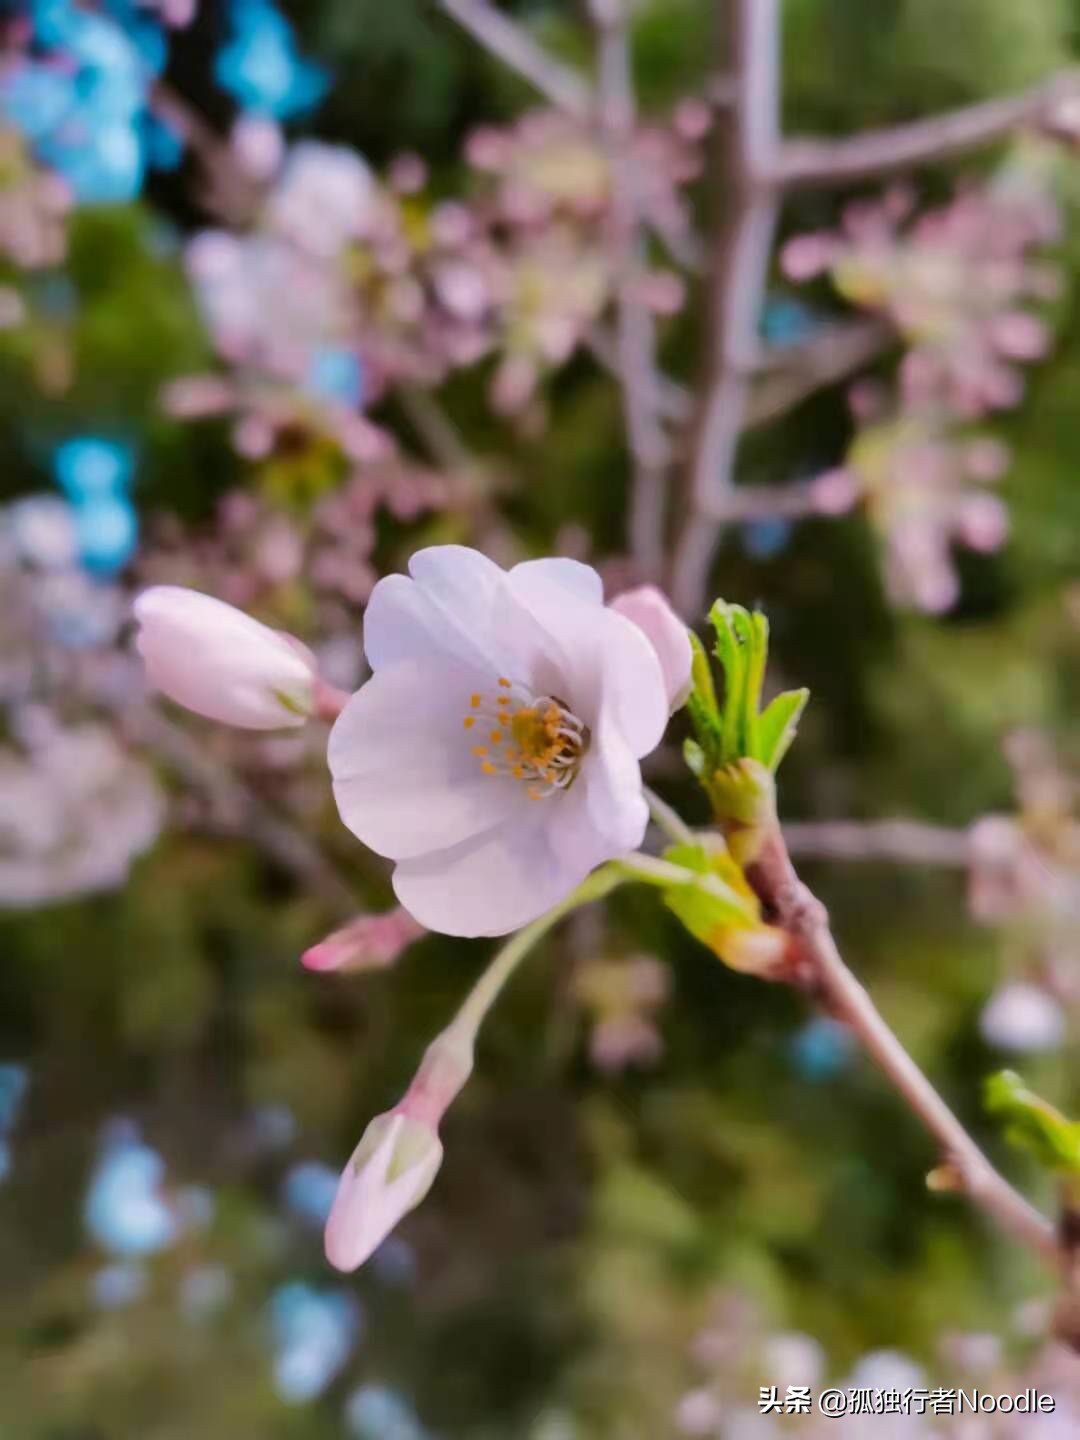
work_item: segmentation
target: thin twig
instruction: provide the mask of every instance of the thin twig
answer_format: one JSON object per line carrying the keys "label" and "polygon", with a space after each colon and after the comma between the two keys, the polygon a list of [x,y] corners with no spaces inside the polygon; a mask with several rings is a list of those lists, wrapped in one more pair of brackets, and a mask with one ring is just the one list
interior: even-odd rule
{"label": "thin twig", "polygon": [[772,183],[787,187],[832,186],[914,167],[989,144],[1022,125],[1051,121],[1056,108],[1064,101],[1080,94],[1080,71],[1070,70],[1057,73],[1019,95],[992,100],[904,125],[868,131],[842,140],[792,138],[778,151],[768,177]]}
{"label": "thin twig", "polygon": [[752,429],[774,421],[797,407],[818,391],[837,383],[870,363],[896,342],[896,332],[883,321],[873,318],[860,318],[851,321],[829,324],[805,341],[779,350],[766,351],[759,367],[759,377],[747,401],[743,429]]}
{"label": "thin twig", "polygon": [[708,518],[730,489],[738,440],[744,426],[751,374],[759,352],[758,323],[778,209],[776,192],[761,179],[773,168],[778,132],[779,0],[727,0],[738,84],[736,100],[725,124],[725,212],[710,287],[708,358],[687,480],[687,495],[668,585],[674,601],[684,615],[696,614],[701,606],[719,528],[718,521]]}
{"label": "thin twig", "polygon": [[619,379],[632,472],[628,528],[630,551],[642,578],[659,579],[664,553],[663,527],[666,508],[666,481],[669,457],[668,444],[660,421],[654,320],[640,297],[647,259],[632,149],[636,110],[629,39],[623,0],[592,0],[591,11],[598,35],[597,117],[612,173],[611,246],[616,276],[615,368]]}
{"label": "thin twig", "polygon": [[779,485],[734,486],[701,511],[702,517],[718,525],[746,524],[768,520],[797,520],[828,513],[817,498],[817,492],[813,482],[798,481]]}
{"label": "thin twig", "polygon": [[649,787],[645,786],[643,792],[653,821],[668,838],[677,843],[693,843],[694,833],[673,808]]}
{"label": "thin twig", "polygon": [[811,989],[827,1004],[834,1015],[852,1030],[889,1082],[940,1145],[946,1173],[954,1186],[962,1191],[1004,1231],[1055,1264],[1061,1256],[1054,1227],[999,1174],[903,1046],[877,1010],[869,994],[844,963],[831,931],[826,910],[797,877],[784,840],[776,827],[747,873],[770,917],[798,941]]}
{"label": "thin twig", "polygon": [[524,78],[557,107],[582,120],[589,118],[592,103],[589,86],[577,72],[554,58],[535,42],[526,30],[484,0],[439,0],[440,7],[487,50]]}
{"label": "thin twig", "polygon": [[[743,429],[749,430],[779,419],[819,391],[837,383],[875,359],[895,341],[895,332],[880,319],[862,318],[831,323],[818,330],[807,340],[785,346],[764,347],[754,358],[753,385],[746,403]],[[663,419],[683,424],[692,418],[694,403],[689,389],[659,370],[655,376],[657,410]],[[613,375],[618,372],[614,336],[597,326],[587,338],[588,348],[601,365]]]}
{"label": "thin twig", "polygon": [[124,717],[136,735],[162,757],[190,786],[209,800],[213,826],[227,832],[249,837],[283,869],[293,874],[301,884],[319,894],[335,914],[345,917],[356,913],[356,896],[321,850],[306,834],[269,808],[224,764],[219,762],[186,732],[149,704]]}
{"label": "thin twig", "polygon": [[151,87],[149,101],[153,113],[181,138],[184,144],[199,160],[206,183],[206,191],[201,198],[210,211],[235,225],[244,225],[250,221],[258,203],[260,185],[238,163],[228,144],[187,100],[165,81],[157,79]]}
{"label": "thin twig", "polygon": [[413,426],[437,465],[448,471],[464,470],[475,467],[476,463],[460,433],[436,397],[431,391],[418,386],[402,384],[395,392],[409,422]]}
{"label": "thin twig", "polygon": [[[689,421],[693,413],[693,398],[689,390],[679,382],[658,370],[654,377],[657,411],[664,419],[680,423]],[[586,337],[585,344],[589,351],[605,371],[618,378],[618,361],[615,335],[601,326],[594,326]]]}
{"label": "thin twig", "polygon": [[950,868],[965,868],[971,863],[972,851],[969,832],[907,819],[894,819],[874,822],[832,820],[820,822],[787,823],[784,827],[784,838],[791,853],[811,858],[863,861],[885,861]]}

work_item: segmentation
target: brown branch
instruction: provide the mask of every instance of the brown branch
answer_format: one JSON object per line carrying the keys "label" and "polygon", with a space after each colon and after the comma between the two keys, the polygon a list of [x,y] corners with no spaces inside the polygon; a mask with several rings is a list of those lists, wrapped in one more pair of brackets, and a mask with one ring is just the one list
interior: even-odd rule
{"label": "brown branch", "polygon": [[725,214],[716,246],[710,290],[706,375],[694,428],[684,507],[668,585],[676,606],[686,616],[700,611],[719,529],[714,515],[731,489],[736,449],[745,423],[750,377],[759,353],[757,328],[779,203],[774,189],[763,180],[775,165],[779,118],[778,85],[780,22],[778,0],[727,0],[737,86],[735,102],[722,129]]}
{"label": "brown branch", "polygon": [[831,186],[911,168],[992,143],[1022,125],[1051,122],[1055,109],[1064,101],[1080,94],[1080,72],[1069,70],[1057,74],[1024,92],[899,126],[867,131],[843,140],[790,138],[777,153],[768,178],[774,184],[786,187]]}
{"label": "brown branch", "polygon": [[588,119],[592,106],[590,88],[577,72],[554,58],[535,42],[526,30],[484,0],[439,0],[440,7],[488,51],[529,82],[555,106],[580,119]]}
{"label": "brown branch", "polygon": [[591,11],[598,35],[597,118],[612,172],[612,197],[610,217],[611,247],[616,276],[616,317],[612,360],[619,380],[632,472],[628,527],[629,549],[642,578],[659,579],[664,557],[663,533],[669,448],[661,423],[654,319],[640,297],[647,259],[632,149],[636,109],[624,0],[592,0]]}
{"label": "brown branch", "polygon": [[798,878],[779,828],[774,825],[748,875],[769,916],[798,941],[801,957],[800,980],[827,1005],[833,1015],[851,1029],[885,1077],[941,1147],[943,1172],[950,1188],[960,1189],[1008,1235],[1027,1245],[1056,1266],[1061,1258],[1054,1226],[1019,1194],[993,1166],[880,1015],[867,991],[845,964],[831,932],[827,911]]}
{"label": "brown branch", "polygon": [[855,861],[885,861],[950,868],[966,868],[973,857],[968,831],[904,819],[872,822],[833,820],[818,822],[787,823],[784,827],[784,838],[791,853],[817,859],[835,859]]}

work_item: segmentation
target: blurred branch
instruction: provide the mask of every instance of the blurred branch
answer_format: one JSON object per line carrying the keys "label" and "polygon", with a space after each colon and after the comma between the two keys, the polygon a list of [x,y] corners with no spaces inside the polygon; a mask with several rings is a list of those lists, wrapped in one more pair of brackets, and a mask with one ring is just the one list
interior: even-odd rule
{"label": "blurred branch", "polygon": [[238,165],[229,146],[196,110],[166,82],[158,80],[151,87],[149,100],[152,111],[164,124],[181,138],[185,146],[199,160],[207,185],[203,200],[209,210],[233,224],[245,224],[250,220],[258,201],[259,187]]}
{"label": "blurred branch", "polygon": [[811,858],[865,861],[885,860],[908,864],[962,868],[966,868],[972,858],[968,831],[903,819],[872,822],[838,821],[787,823],[784,827],[784,837],[791,853]]}
{"label": "blurred branch", "polygon": [[494,8],[487,0],[438,0],[440,7],[487,50],[528,81],[555,106],[581,119],[588,119],[592,105],[592,97],[588,85],[576,71],[557,60],[536,43],[525,29]]}
{"label": "blurred branch", "polygon": [[1069,70],[1056,73],[1047,80],[1018,95],[993,100],[904,125],[868,131],[842,140],[791,139],[779,150],[767,178],[777,186],[831,186],[917,166],[993,142],[1019,126],[1050,120],[1057,105],[1080,94],[1080,72]]}
{"label": "blurred branch", "polygon": [[1054,1227],[998,1173],[880,1015],[867,991],[845,964],[831,932],[827,911],[796,875],[780,828],[775,823],[747,874],[772,920],[794,937],[801,947],[800,982],[826,1004],[832,1014],[852,1030],[886,1078],[941,1147],[943,1164],[935,1174],[938,1188],[958,1188],[1005,1232],[1056,1265],[1061,1257]]}
{"label": "blurred branch", "polygon": [[783,484],[767,485],[733,486],[726,490],[707,508],[700,511],[704,519],[720,525],[743,524],[775,519],[796,520],[833,513],[821,504],[819,491],[814,481],[799,481]]}
{"label": "blurred branch", "polygon": [[451,472],[472,468],[475,462],[465,442],[443,407],[430,391],[419,386],[402,384],[398,386],[395,393],[409,422],[414,428],[437,465]]}
{"label": "blurred branch", "polygon": [[302,831],[270,809],[243,783],[227,765],[218,761],[190,735],[151,706],[143,706],[134,717],[129,709],[124,717],[140,740],[148,745],[198,793],[208,800],[214,825],[227,833],[248,837],[301,884],[317,894],[335,914],[345,917],[356,913],[356,896],[318,846]]}
{"label": "blurred branch", "polygon": [[819,390],[839,382],[875,359],[895,341],[897,335],[889,325],[875,318],[861,318],[828,325],[803,342],[789,346],[777,352],[766,352],[759,367],[760,378],[747,402],[743,428],[751,429],[768,423],[785,415]]}
{"label": "blurred branch", "polygon": [[623,0],[592,0],[591,13],[598,35],[597,119],[611,165],[613,188],[611,211],[612,251],[616,275],[616,318],[612,359],[620,384],[626,431],[633,469],[628,526],[630,552],[643,578],[659,579],[664,557],[663,533],[669,448],[661,423],[654,320],[640,296],[647,260],[632,150],[636,111],[629,40]]}
{"label": "blurred branch", "polygon": [[734,104],[720,124],[724,186],[724,211],[710,284],[706,373],[694,426],[685,498],[668,584],[676,607],[685,615],[696,614],[700,608],[720,527],[714,518],[731,488],[733,466],[740,434],[745,426],[750,374],[760,353],[757,328],[778,210],[778,197],[766,178],[775,166],[779,121],[780,18],[778,0],[726,0],[737,84]]}
{"label": "blurred branch", "polygon": [[[805,341],[759,352],[754,365],[755,382],[746,402],[744,429],[753,429],[782,417],[821,389],[834,385],[876,358],[892,344],[896,334],[886,323],[874,318],[861,318],[828,324]],[[689,420],[693,411],[693,398],[688,388],[662,372],[655,373],[656,404],[662,418],[680,423]],[[588,348],[601,365],[613,374],[618,373],[614,336],[598,328],[588,337]]]}

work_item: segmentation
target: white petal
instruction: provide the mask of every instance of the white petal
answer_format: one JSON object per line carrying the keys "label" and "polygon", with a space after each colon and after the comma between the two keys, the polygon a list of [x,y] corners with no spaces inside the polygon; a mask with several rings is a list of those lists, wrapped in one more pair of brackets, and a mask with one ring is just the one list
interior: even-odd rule
{"label": "white petal", "polygon": [[641,845],[648,822],[648,807],[642,793],[640,766],[608,713],[602,712],[590,751],[572,788],[566,795],[547,802],[552,808],[552,823],[559,828],[551,837],[569,864],[587,873],[601,863],[627,855]]}
{"label": "white petal", "polygon": [[662,737],[669,717],[666,686],[657,654],[638,627],[609,608],[569,602],[565,588],[531,573],[522,584],[513,571],[508,578],[515,593],[559,646],[567,690],[558,693],[594,729],[602,707],[609,707],[621,733],[637,758],[653,750]]}
{"label": "white petal", "polygon": [[551,636],[508,589],[506,573],[480,553],[457,545],[420,550],[409,563],[413,578],[389,575],[375,586],[365,614],[364,645],[373,670],[406,659],[423,660],[453,657],[484,675],[488,686],[499,674],[544,688],[562,680],[565,658]]}
{"label": "white petal", "polygon": [[437,661],[407,661],[378,670],[347,703],[331,731],[328,754],[335,798],[343,821],[361,841],[380,854],[396,860],[442,850],[491,829],[513,814],[524,814],[530,804],[522,786],[507,775],[485,775],[471,747],[483,740],[462,726],[478,682],[474,671],[445,657]]}
{"label": "white petal", "polygon": [[537,580],[545,586],[560,585],[581,602],[596,605],[603,605],[603,585],[600,575],[592,567],[578,561],[564,557],[551,557],[519,563],[508,572],[518,593]]}
{"label": "white petal", "polygon": [[546,810],[564,797],[527,803],[533,816],[513,818],[489,833],[448,850],[400,863],[395,870],[392,882],[399,901],[422,925],[445,934],[469,937],[502,935],[529,923],[568,895],[589,871],[573,865],[552,846]]}

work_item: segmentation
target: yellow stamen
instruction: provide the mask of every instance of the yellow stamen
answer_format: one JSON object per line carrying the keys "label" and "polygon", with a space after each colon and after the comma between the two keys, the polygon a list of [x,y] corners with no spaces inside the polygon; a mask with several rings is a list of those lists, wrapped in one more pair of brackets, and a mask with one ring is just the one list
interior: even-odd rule
{"label": "yellow stamen", "polygon": [[482,763],[481,768],[482,772],[489,775],[495,775],[497,772],[496,767],[490,762],[486,761]]}
{"label": "yellow stamen", "polygon": [[473,755],[479,758],[485,758],[488,754],[488,748],[485,746],[475,746],[472,750]]}
{"label": "yellow stamen", "polygon": [[470,701],[472,708],[477,708],[480,706],[482,697],[479,693],[472,693]]}
{"label": "yellow stamen", "polygon": [[499,686],[506,688],[511,688],[511,681],[504,677],[499,677],[498,682]]}
{"label": "yellow stamen", "polygon": [[492,743],[499,744],[503,737],[503,732],[498,729],[493,729],[490,733],[489,737]]}
{"label": "yellow stamen", "polygon": [[475,717],[470,715],[465,717],[463,722],[464,728],[469,729],[475,724]]}

